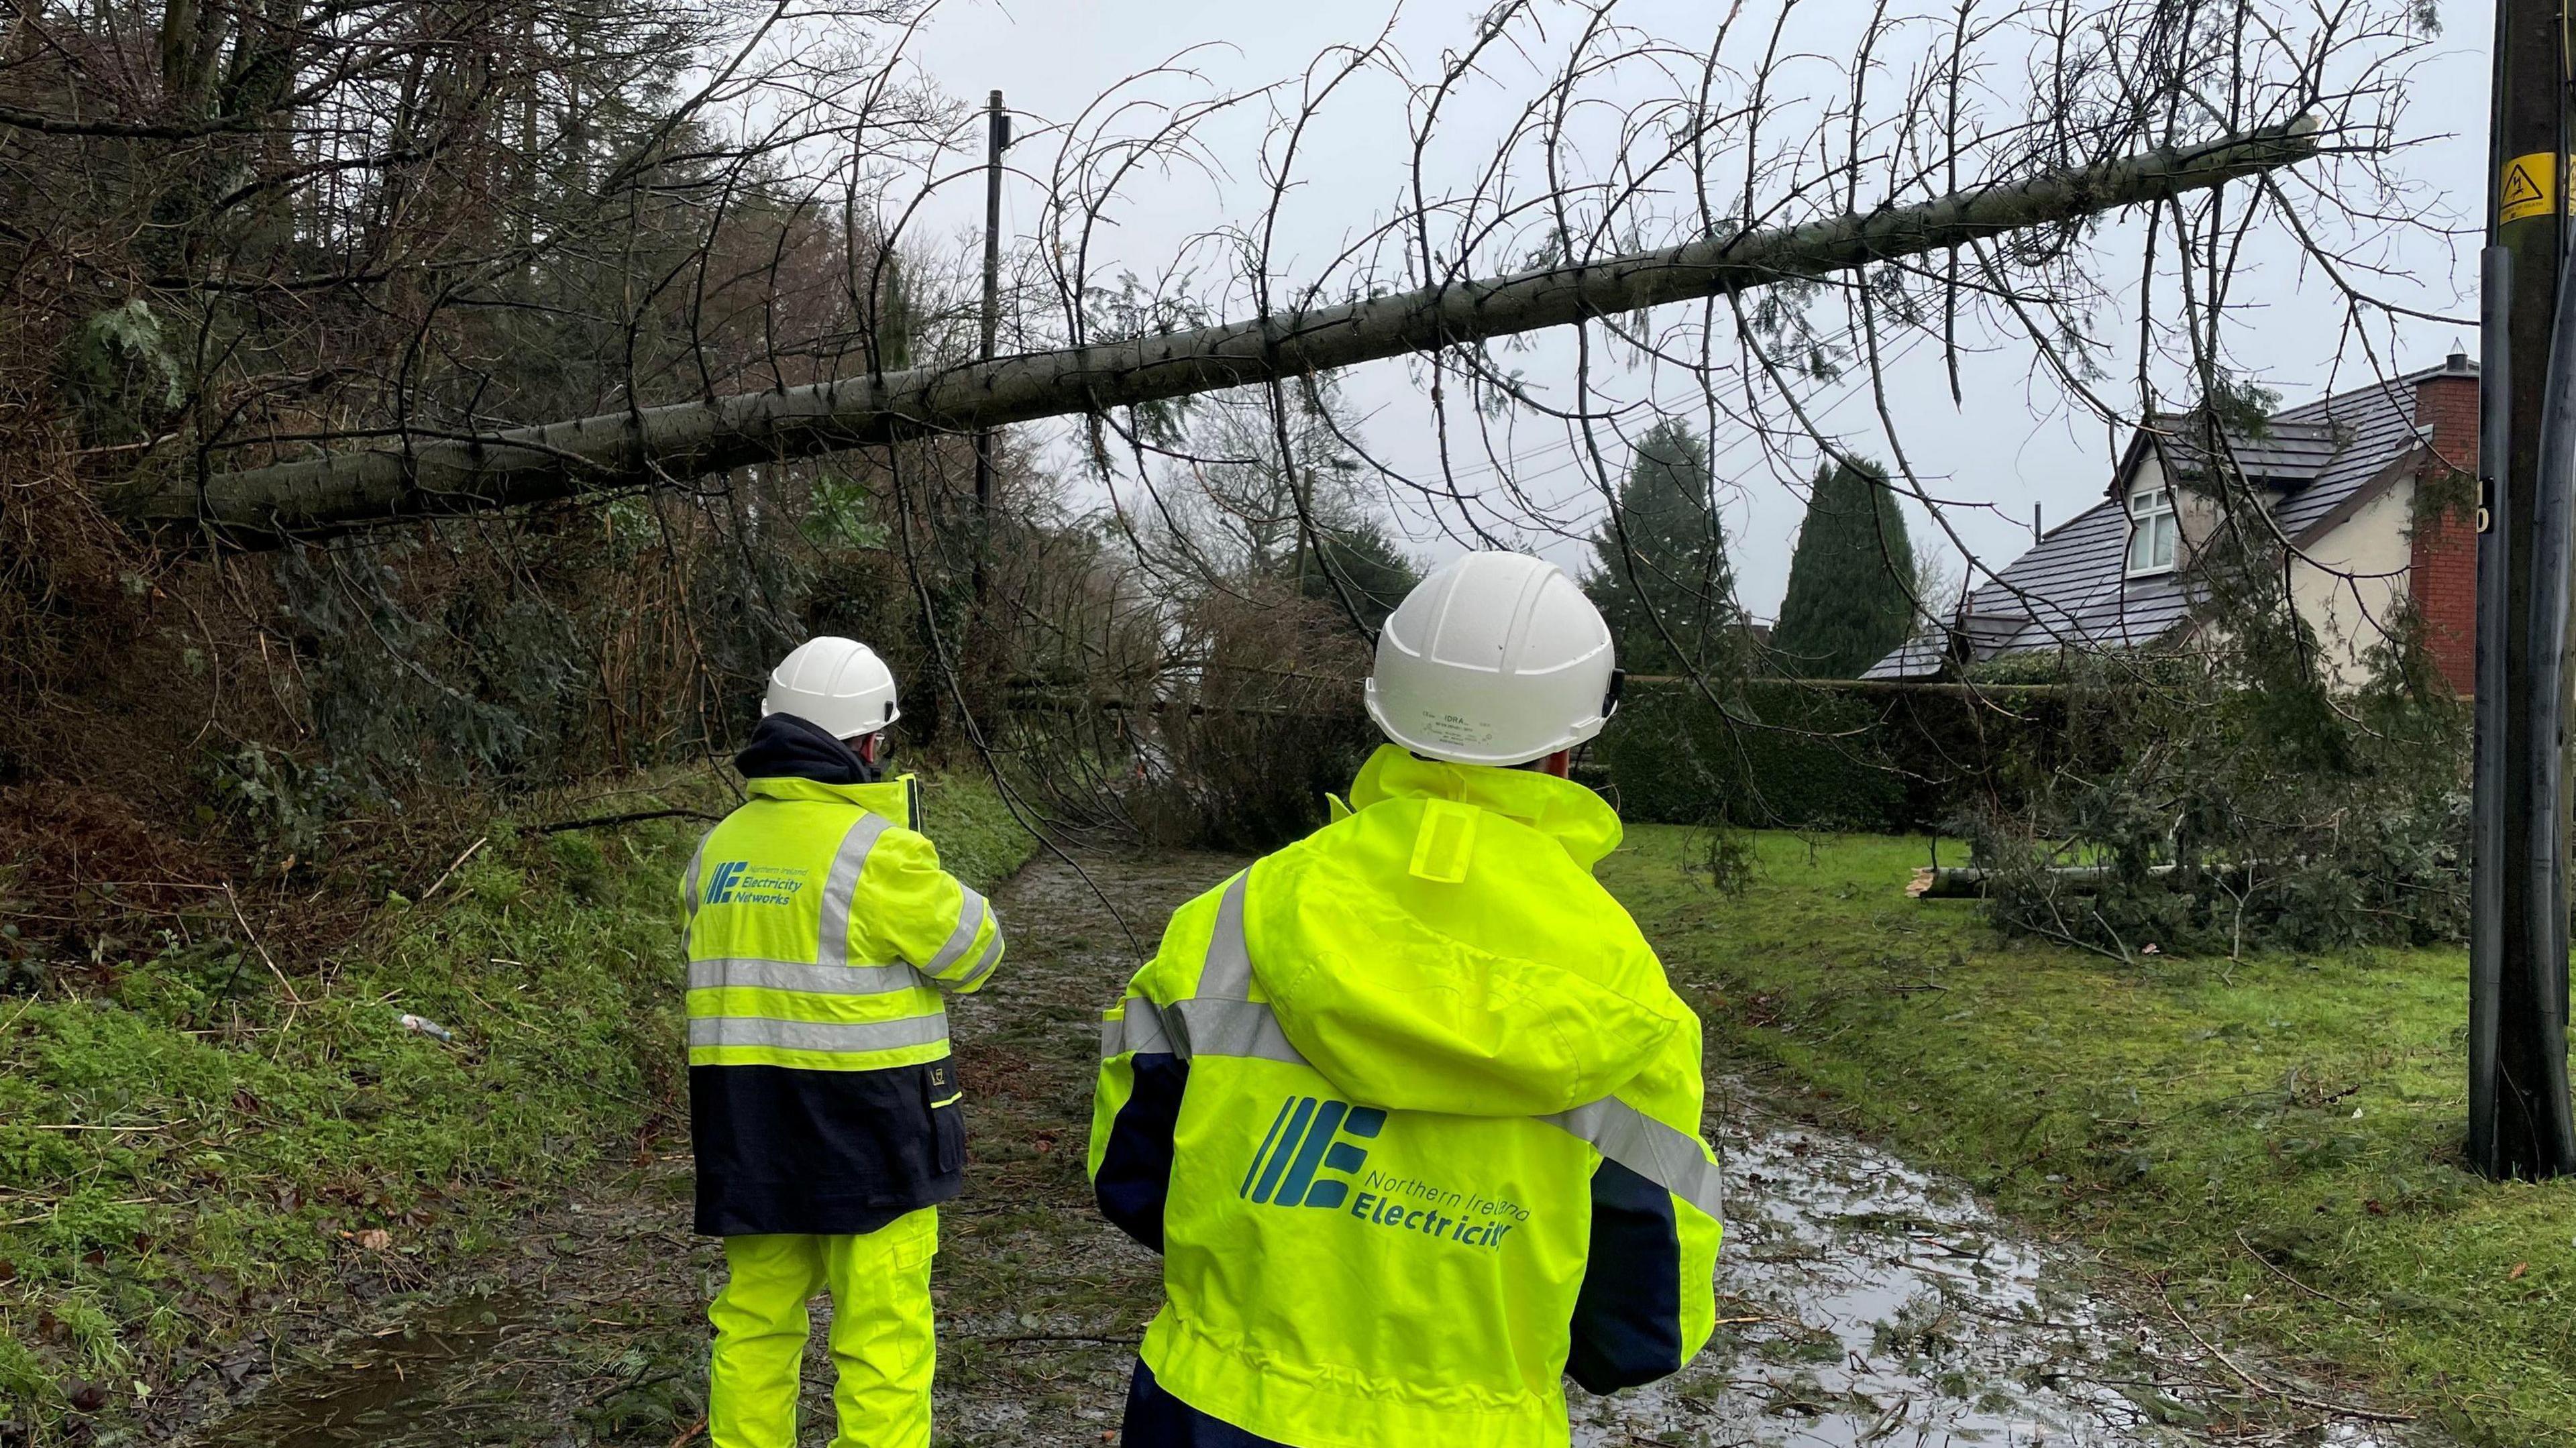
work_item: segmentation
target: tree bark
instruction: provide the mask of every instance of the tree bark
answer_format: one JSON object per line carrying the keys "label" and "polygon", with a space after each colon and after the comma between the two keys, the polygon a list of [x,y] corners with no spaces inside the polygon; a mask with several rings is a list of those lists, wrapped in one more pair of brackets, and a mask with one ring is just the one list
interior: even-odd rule
{"label": "tree bark", "polygon": [[[1992,872],[1980,867],[1928,867],[1916,867],[1905,891],[1911,897],[1921,899],[1984,899]],[[2058,883],[2078,888],[2116,878],[2117,870],[2107,866],[2060,866],[2047,872]],[[2256,867],[2249,863],[2208,868],[2222,881],[2241,889]],[[2177,867],[2169,863],[2147,867],[2149,877],[2161,879],[2175,875]]]}
{"label": "tree bark", "polygon": [[403,447],[354,451],[256,468],[107,499],[110,510],[136,524],[195,528],[223,546],[258,547],[388,520],[533,503],[930,434],[957,433],[1216,390],[1842,271],[2184,193],[2293,163],[2316,153],[2315,124],[2305,119],[2201,146],[2168,149],[1893,207],[1586,263],[1570,264],[1157,336],[591,416],[467,437],[417,435]]}

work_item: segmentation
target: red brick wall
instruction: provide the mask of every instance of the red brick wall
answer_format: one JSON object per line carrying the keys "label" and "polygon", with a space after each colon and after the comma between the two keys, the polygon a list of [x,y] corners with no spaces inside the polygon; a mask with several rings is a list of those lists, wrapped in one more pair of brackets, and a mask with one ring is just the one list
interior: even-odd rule
{"label": "red brick wall", "polygon": [[[2414,526],[2410,578],[2412,594],[2426,625],[2427,643],[2436,664],[2454,689],[2465,696],[2473,690],[2476,607],[2476,537],[2474,520],[2445,507],[2436,511],[2419,510]],[[2478,463],[2479,386],[2477,376],[2444,372],[2418,382],[2416,392],[2416,423],[2431,426],[2430,453],[2418,478],[2418,488],[2443,487],[2454,492],[2474,484],[2442,480],[2446,471],[2474,479]]]}

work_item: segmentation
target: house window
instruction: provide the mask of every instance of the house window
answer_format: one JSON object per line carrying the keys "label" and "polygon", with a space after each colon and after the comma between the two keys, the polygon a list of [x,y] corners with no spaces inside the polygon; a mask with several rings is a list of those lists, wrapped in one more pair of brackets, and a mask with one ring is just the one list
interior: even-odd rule
{"label": "house window", "polygon": [[2175,567],[2178,537],[2178,522],[2170,489],[2162,487],[2139,488],[2129,496],[2128,505],[2132,526],[2126,571],[2132,576],[2169,571]]}

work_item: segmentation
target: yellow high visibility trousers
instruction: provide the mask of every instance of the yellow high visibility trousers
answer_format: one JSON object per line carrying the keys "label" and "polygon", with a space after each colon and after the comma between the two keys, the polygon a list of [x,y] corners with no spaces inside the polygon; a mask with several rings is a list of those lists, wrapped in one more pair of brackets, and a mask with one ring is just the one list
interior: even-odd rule
{"label": "yellow high visibility trousers", "polygon": [[709,1310],[715,1333],[710,1369],[709,1430],[714,1448],[795,1448],[801,1360],[811,1331],[807,1301],[828,1288],[834,1306],[827,1342],[836,1370],[837,1448],[928,1448],[935,1349],[930,1273],[937,1246],[936,1208],[923,1208],[864,1235],[748,1235],[723,1238],[729,1279]]}

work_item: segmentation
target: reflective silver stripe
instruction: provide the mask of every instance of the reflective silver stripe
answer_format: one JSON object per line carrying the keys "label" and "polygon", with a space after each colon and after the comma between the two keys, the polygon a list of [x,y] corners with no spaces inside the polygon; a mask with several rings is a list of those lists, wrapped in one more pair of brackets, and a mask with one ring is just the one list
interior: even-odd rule
{"label": "reflective silver stripe", "polygon": [[1723,1219],[1723,1174],[1706,1156],[1699,1140],[1614,1098],[1605,1098],[1541,1119],[1591,1144],[1605,1156],[1688,1202],[1712,1218]]}
{"label": "reflective silver stripe", "polygon": [[1249,871],[1240,873],[1225,887],[1196,993],[1200,998],[1247,999],[1253,976],[1244,927],[1244,907]]}
{"label": "reflective silver stripe", "polygon": [[992,973],[1002,957],[1004,950],[1004,939],[997,926],[994,937],[976,963],[962,979],[957,982],[955,988],[961,990],[972,990]]}
{"label": "reflective silver stripe", "polygon": [[963,894],[957,926],[939,951],[923,969],[926,974],[937,975],[946,971],[964,956],[975,940],[988,913],[988,901],[972,888],[961,887]]}
{"label": "reflective silver stripe", "polygon": [[[1170,1029],[1176,1054],[1248,1057],[1310,1066],[1287,1040],[1270,1006],[1245,999],[1252,974],[1242,920],[1247,875],[1238,875],[1223,894],[1202,973],[1198,998],[1174,1002],[1157,1029]],[[1650,1117],[1616,1098],[1604,1098],[1539,1119],[1591,1144],[1603,1154],[1717,1219],[1722,1219],[1723,1183],[1721,1170],[1707,1159],[1698,1138]],[[1104,1055],[1110,1055],[1110,1032],[1104,1027]],[[1129,1003],[1131,1021],[1138,1003]]]}
{"label": "reflective silver stripe", "polygon": [[864,813],[846,834],[837,851],[822,895],[817,963],[828,966],[847,965],[849,922],[856,889],[869,853],[891,822],[875,813]]}
{"label": "reflective silver stripe", "polygon": [[907,965],[853,967],[832,966],[754,958],[737,957],[693,960],[689,968],[689,990],[744,987],[838,995],[886,994],[925,985],[919,974]]}
{"label": "reflective silver stripe", "polygon": [[1203,1055],[1264,1059],[1297,1065],[1309,1064],[1287,1039],[1270,1005],[1247,1000],[1253,974],[1243,925],[1249,871],[1237,875],[1223,890],[1196,996],[1173,1003],[1164,1011],[1164,1025],[1172,1036],[1174,1052],[1185,1057]]}
{"label": "reflective silver stripe", "polygon": [[870,1052],[946,1041],[948,1034],[944,1012],[876,1023],[813,1023],[754,1017],[700,1017],[689,1022],[690,1047],[768,1047],[828,1053]]}
{"label": "reflective silver stripe", "polygon": [[1104,1013],[1102,1024],[1102,1058],[1105,1063],[1124,1053],[1172,1053],[1175,1047],[1167,1034],[1159,1011],[1152,1002],[1139,997],[1132,997],[1125,1001],[1123,1015],[1113,1020]]}
{"label": "reflective silver stripe", "polygon": [[1166,1025],[1175,1037],[1176,1054],[1266,1059],[1296,1065],[1309,1064],[1287,1039],[1269,1005],[1249,1001],[1197,998],[1177,1002],[1166,1012]]}
{"label": "reflective silver stripe", "polygon": [[702,862],[708,841],[721,825],[721,820],[718,825],[709,827],[702,835],[691,856],[684,878],[684,893],[687,917],[693,922],[701,906],[700,891]]}

